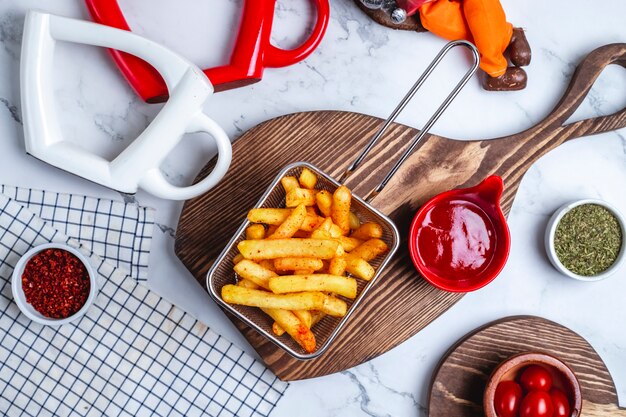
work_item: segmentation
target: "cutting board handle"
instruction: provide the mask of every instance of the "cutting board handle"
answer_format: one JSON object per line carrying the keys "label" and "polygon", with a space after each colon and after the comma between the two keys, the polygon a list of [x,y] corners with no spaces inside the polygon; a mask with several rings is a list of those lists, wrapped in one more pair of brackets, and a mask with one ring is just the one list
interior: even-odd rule
{"label": "cutting board handle", "polygon": [[608,65],[616,64],[626,68],[626,44],[618,43],[600,47],[590,53],[578,66],[573,75],[570,83],[562,98],[549,115],[537,125],[515,136],[536,137],[545,138],[546,132],[554,132],[549,140],[559,143],[583,136],[607,132],[626,127],[626,108],[610,115],[591,118],[571,123],[565,124],[568,119],[578,108],[585,99],[597,78]]}

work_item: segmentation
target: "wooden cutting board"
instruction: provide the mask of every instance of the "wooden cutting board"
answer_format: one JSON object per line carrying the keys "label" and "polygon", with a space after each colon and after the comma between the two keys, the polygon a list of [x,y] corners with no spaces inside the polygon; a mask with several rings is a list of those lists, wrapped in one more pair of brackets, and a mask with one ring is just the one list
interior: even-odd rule
{"label": "wooden cutting board", "polygon": [[460,341],[445,355],[433,375],[429,400],[429,417],[484,417],[482,398],[487,379],[496,366],[507,358],[516,354],[531,351],[539,351],[554,355],[569,365],[575,373],[580,383],[583,399],[583,405],[581,416],[626,417],[626,410],[618,407],[618,398],[613,380],[603,361],[589,343],[578,334],[561,325],[539,317],[523,316],[502,319],[475,330]]}
{"label": "wooden cutting board", "polygon": [[[273,372],[283,380],[305,379],[333,373],[358,365],[387,351],[414,335],[458,301],[463,296],[438,290],[419,277],[411,263],[406,242],[410,222],[418,207],[434,195],[449,189],[474,185],[489,175],[496,174],[503,178],[505,186],[502,202],[504,213],[508,214],[523,175],[538,158],[570,139],[614,130],[626,126],[626,109],[614,114],[564,125],[569,116],[576,110],[605,66],[612,63],[626,66],[626,44],[613,44],[596,49],[580,64],[562,100],[543,122],[532,128],[515,135],[490,140],[458,141],[434,135],[427,136],[387,186],[371,203],[395,222],[402,235],[401,248],[379,280],[326,353],[314,360],[303,362],[295,360],[240,322],[235,323]],[[337,179],[382,123],[380,119],[362,114],[331,111],[292,114],[267,121],[246,132],[234,143],[232,166],[221,184],[213,190],[185,203],[177,229],[175,252],[204,288],[206,284],[206,274],[211,265],[279,170],[290,162],[309,161]],[[346,182],[358,195],[365,196],[383,177],[409,141],[419,131],[396,123],[374,149],[368,160]],[[212,167],[210,162],[197,179],[203,178]]]}

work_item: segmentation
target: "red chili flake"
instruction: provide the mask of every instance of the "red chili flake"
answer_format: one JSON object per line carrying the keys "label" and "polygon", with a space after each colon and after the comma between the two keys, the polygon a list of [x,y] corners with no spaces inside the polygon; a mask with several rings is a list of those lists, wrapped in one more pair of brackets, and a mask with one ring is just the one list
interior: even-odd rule
{"label": "red chili flake", "polygon": [[90,290],[90,280],[85,265],[74,255],[66,250],[58,249],[47,249],[38,253],[28,261],[22,275],[22,285],[26,300],[33,308],[46,317],[60,319],[69,317],[81,309],[88,297]]}

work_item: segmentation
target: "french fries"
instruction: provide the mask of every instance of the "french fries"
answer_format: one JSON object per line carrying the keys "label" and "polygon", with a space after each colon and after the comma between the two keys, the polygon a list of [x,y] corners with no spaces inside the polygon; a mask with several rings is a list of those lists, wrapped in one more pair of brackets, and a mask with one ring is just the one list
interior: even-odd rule
{"label": "french fries", "polygon": [[291,176],[286,176],[281,179],[281,183],[286,193],[287,193],[294,189],[299,188],[299,183],[297,179],[295,177]]}
{"label": "french fries", "polygon": [[307,328],[311,328],[312,322],[312,315],[310,311],[306,310],[294,310],[293,312],[298,318]]}
{"label": "french fries", "polygon": [[347,261],[346,260],[343,256],[339,256],[332,259],[330,262],[328,269],[329,274],[331,274],[337,276],[343,276],[345,273],[347,265]]}
{"label": "french fries", "polygon": [[361,244],[352,250],[350,251],[350,255],[360,257],[366,261],[370,261],[374,259],[378,256],[384,253],[388,250],[387,244],[383,241],[379,239],[371,239]]}
{"label": "french fries", "polygon": [[326,217],[330,217],[331,215],[332,199],[332,195],[329,191],[325,190],[320,190],[316,195],[316,201],[318,208],[322,214],[322,215]]}
{"label": "french fries", "polygon": [[333,296],[326,295],[323,306],[319,310],[324,313],[331,316],[342,317],[346,315],[347,311],[347,305],[344,301]]}
{"label": "french fries", "polygon": [[320,292],[308,292],[285,294],[274,294],[274,293],[257,289],[250,289],[229,284],[222,287],[221,295],[223,300],[228,303],[255,307],[290,310],[324,310],[327,296]]}
{"label": "french fries", "polygon": [[307,168],[304,168],[301,173],[299,179],[299,183],[302,188],[311,189],[309,190],[314,190],[317,183],[317,176],[311,171]]}
{"label": "french fries", "polygon": [[280,328],[285,331],[306,351],[310,353],[315,351],[316,344],[315,337],[311,330],[304,325],[293,312],[278,309],[266,308],[261,309],[271,317],[272,317]]}
{"label": "french fries", "polygon": [[[271,235],[274,231],[273,226],[279,226],[289,217],[293,210],[290,208],[283,208],[279,209],[273,208],[256,208],[249,211],[247,217],[250,222],[255,223],[260,223],[269,225],[267,232],[267,235]],[[300,228],[305,231],[312,231],[325,220],[314,213],[316,212],[311,213],[307,212],[305,219]]]}
{"label": "french fries", "polygon": [[238,277],[237,285],[222,286],[221,295],[224,302],[260,308],[273,319],[271,330],[278,338],[286,333],[307,352],[314,352],[317,346],[312,328],[326,316],[345,317],[348,307],[345,299],[355,299],[358,295],[357,279],[371,280],[376,272],[369,262],[388,251],[386,243],[382,240],[383,228],[374,222],[362,223],[357,214],[351,210],[352,194],[346,186],[340,186],[332,193],[327,190],[317,190],[318,178],[310,169],[304,168],[298,176],[287,176],[280,179],[285,192],[285,208],[256,208],[249,210],[247,218],[251,224],[245,231],[246,239],[237,244],[239,252],[233,259],[234,270]]}
{"label": "french fries", "polygon": [[228,284],[222,287],[221,294],[223,300],[228,303],[270,309],[293,310],[319,310],[329,315],[343,317],[347,311],[347,305],[344,301],[332,296],[327,295],[321,292],[306,292],[283,294],[275,294],[271,292],[258,289],[252,289],[230,284]]}
{"label": "french fries", "polygon": [[381,238],[383,233],[382,227],[378,223],[369,222],[361,225],[358,229],[353,232],[351,236],[355,238],[363,240],[367,240],[373,238]]}
{"label": "french fries", "polygon": [[346,270],[352,275],[357,277],[368,281],[372,279],[375,274],[375,270],[373,268],[368,262],[361,258],[350,255],[346,255]]}
{"label": "french fries", "polygon": [[340,236],[336,238],[336,240],[343,248],[346,252],[350,252],[362,244],[363,244],[363,240],[358,239],[353,237]]}
{"label": "french fries", "polygon": [[275,335],[280,337],[281,336],[285,333],[285,330],[276,322],[275,321],[272,325],[272,331]]}
{"label": "french fries", "polygon": [[351,191],[345,186],[340,186],[334,191],[332,198],[331,216],[332,220],[341,230],[343,234],[347,234],[350,230],[350,213]]}
{"label": "french fries", "polygon": [[234,270],[243,279],[250,281],[259,286],[266,289],[269,289],[269,279],[276,276],[277,274],[271,270],[265,268],[257,263],[245,259],[235,265]]}
{"label": "french fries", "polygon": [[360,226],[360,221],[357,215],[352,210],[350,213],[349,221],[349,225],[351,230],[355,230],[359,228]]}
{"label": "french fries", "polygon": [[242,241],[238,244],[238,248],[241,254],[247,259],[257,260],[293,257],[303,257],[325,259],[332,259],[336,253],[339,243],[332,240],[310,239],[277,239],[273,240],[246,240]]}
{"label": "french fries", "polygon": [[237,284],[238,286],[251,289],[259,289],[260,287],[258,285],[251,281],[245,279],[241,279]]}
{"label": "french fries", "polygon": [[331,292],[348,298],[355,299],[357,292],[357,284],[355,279],[346,277],[327,274],[314,274],[310,275],[300,275],[273,277],[269,279],[269,287],[271,291],[277,294],[311,291]]}
{"label": "french fries", "polygon": [[233,259],[233,264],[235,265],[239,263],[240,262],[245,259],[242,254],[238,253]]}
{"label": "french fries", "polygon": [[261,224],[254,224],[249,226],[246,230],[246,239],[251,240],[259,240],[265,238],[265,227]]}
{"label": "french fries", "polygon": [[301,204],[296,207],[276,230],[273,234],[268,237],[268,239],[280,239],[289,238],[295,235],[299,230],[307,215],[306,208],[305,204]]}
{"label": "french fries", "polygon": [[274,266],[276,270],[281,271],[286,271],[307,270],[316,271],[322,269],[324,265],[321,259],[311,258],[278,258],[274,260]]}
{"label": "french fries", "polygon": [[[311,328],[324,318],[326,315],[325,313],[318,311],[312,311],[311,314],[311,322],[309,328]],[[272,325],[272,332],[276,335],[280,337],[281,336],[285,333],[285,330],[276,322],[275,321]],[[305,324],[306,325],[307,324],[303,322],[303,324]]]}
{"label": "french fries", "polygon": [[315,190],[306,189],[302,188],[296,188],[289,191],[286,195],[286,207],[295,207],[303,203],[306,206],[314,206],[316,202],[316,194]]}

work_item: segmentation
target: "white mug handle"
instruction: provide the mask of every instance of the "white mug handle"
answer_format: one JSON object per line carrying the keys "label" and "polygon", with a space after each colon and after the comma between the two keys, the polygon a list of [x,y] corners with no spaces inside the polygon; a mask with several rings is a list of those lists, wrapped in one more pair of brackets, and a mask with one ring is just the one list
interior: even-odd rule
{"label": "white mug handle", "polygon": [[187,128],[187,133],[192,133],[201,132],[208,133],[214,139],[217,146],[218,158],[216,165],[208,176],[197,183],[193,185],[182,187],[174,185],[166,179],[161,170],[157,167],[147,171],[145,175],[140,182],[139,186],[152,194],[160,198],[176,200],[184,200],[195,197],[204,193],[215,186],[225,175],[230,165],[232,158],[232,149],[230,141],[227,135],[221,127],[214,121],[203,113],[197,113]]}

